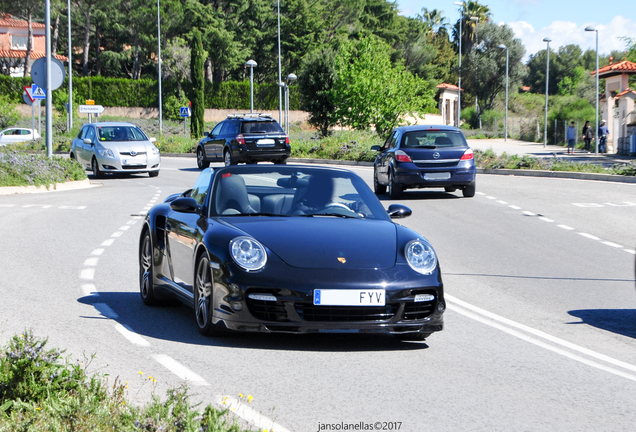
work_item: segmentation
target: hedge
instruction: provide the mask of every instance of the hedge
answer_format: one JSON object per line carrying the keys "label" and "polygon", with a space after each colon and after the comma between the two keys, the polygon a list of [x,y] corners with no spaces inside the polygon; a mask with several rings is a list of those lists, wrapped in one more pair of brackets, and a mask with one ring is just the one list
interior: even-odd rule
{"label": "hedge", "polygon": [[[157,80],[147,79],[134,80],[122,78],[107,78],[99,76],[97,77],[73,77],[73,86],[74,100],[94,99],[98,105],[110,107],[156,107],[158,103],[158,87]],[[243,81],[228,81],[205,86],[205,108],[228,109],[250,109],[250,89],[249,80]],[[275,84],[254,84],[254,105],[257,110],[277,110],[279,89]],[[23,78],[16,78],[0,75],[0,94],[8,95],[13,103],[22,103],[23,86],[30,86],[32,82],[29,77]],[[173,80],[163,80],[162,85],[162,95],[164,100],[171,95],[177,96],[177,82]],[[297,86],[291,86],[290,91],[290,109],[299,110],[301,97]],[[189,96],[191,88],[190,82],[184,82],[181,87]],[[61,89],[68,89],[68,83],[66,79]]]}

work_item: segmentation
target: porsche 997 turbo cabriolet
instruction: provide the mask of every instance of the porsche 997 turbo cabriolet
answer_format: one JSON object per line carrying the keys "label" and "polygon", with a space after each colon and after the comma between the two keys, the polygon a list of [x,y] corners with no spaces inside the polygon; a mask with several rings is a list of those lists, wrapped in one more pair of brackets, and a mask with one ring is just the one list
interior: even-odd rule
{"label": "porsche 997 turbo cabriolet", "polygon": [[434,332],[442,330],[445,305],[441,272],[435,250],[423,236],[391,220],[412,214],[406,206],[395,204],[386,209],[363,180],[353,172],[341,169],[285,165],[247,165],[203,170],[193,188],[171,197],[148,211],[141,232],[139,246],[139,280],[141,297],[146,306],[180,302],[192,307],[198,329],[204,335],[214,335],[228,331],[306,333],[319,332],[365,332],[388,333],[404,340],[423,340]]}

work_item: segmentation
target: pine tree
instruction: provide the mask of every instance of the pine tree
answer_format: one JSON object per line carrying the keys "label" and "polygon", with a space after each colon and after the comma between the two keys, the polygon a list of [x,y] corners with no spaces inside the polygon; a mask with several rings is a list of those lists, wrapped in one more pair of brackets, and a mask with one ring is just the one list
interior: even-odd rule
{"label": "pine tree", "polygon": [[191,51],[191,58],[190,63],[191,71],[192,93],[191,97],[192,105],[191,128],[191,137],[198,138],[203,135],[204,127],[204,87],[205,83],[204,70],[204,60],[207,56],[203,48],[201,32],[196,28],[192,30]]}

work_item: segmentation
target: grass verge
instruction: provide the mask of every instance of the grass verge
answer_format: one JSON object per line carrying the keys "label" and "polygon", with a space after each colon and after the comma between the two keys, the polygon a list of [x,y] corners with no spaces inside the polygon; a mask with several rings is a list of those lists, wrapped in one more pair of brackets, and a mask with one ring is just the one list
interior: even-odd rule
{"label": "grass verge", "polygon": [[70,181],[79,181],[87,178],[84,168],[76,162],[65,158],[55,156],[51,158],[42,153],[32,153],[27,151],[32,144],[23,145],[15,144],[0,147],[0,186],[48,186],[57,183],[64,183]]}
{"label": "grass verge", "polygon": [[170,389],[163,400],[155,395],[148,404],[138,407],[128,403],[126,396],[127,384],[117,380],[110,384],[105,376],[90,375],[85,371],[89,364],[73,363],[62,357],[63,350],[46,348],[47,341],[35,337],[29,330],[23,334],[12,336],[0,354],[0,432],[11,431],[40,432],[59,431],[94,432],[110,431],[221,432],[239,432],[244,431],[235,420],[231,419],[229,410],[219,410],[208,404],[201,413],[191,404],[187,388]]}

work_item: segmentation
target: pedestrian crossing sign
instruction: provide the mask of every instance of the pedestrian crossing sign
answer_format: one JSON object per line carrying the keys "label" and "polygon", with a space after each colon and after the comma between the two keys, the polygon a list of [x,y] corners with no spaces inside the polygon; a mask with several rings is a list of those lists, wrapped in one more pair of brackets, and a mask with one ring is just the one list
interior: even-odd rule
{"label": "pedestrian crossing sign", "polygon": [[41,87],[37,86],[36,84],[32,84],[32,98],[35,99],[45,99],[46,95],[45,90]]}
{"label": "pedestrian crossing sign", "polygon": [[190,109],[189,107],[180,107],[180,116],[183,117],[189,117],[191,116]]}

